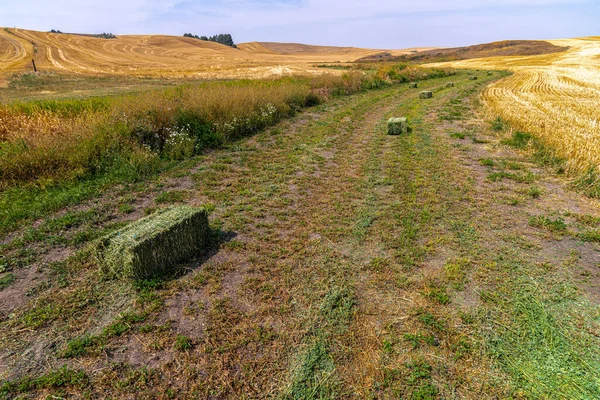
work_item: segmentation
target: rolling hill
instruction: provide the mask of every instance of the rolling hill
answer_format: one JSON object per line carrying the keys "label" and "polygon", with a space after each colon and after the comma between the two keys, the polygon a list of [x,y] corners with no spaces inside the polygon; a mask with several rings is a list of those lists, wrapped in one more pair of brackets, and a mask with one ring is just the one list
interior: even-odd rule
{"label": "rolling hill", "polygon": [[382,61],[408,61],[428,63],[435,62],[463,60],[493,57],[526,56],[559,53],[568,50],[569,46],[557,46],[547,41],[525,40],[507,40],[495,42],[455,48],[449,48],[423,49],[423,51],[399,54],[395,54],[388,52],[375,54],[371,54],[357,61],[361,62]]}
{"label": "rolling hill", "polygon": [[[85,74],[105,74],[147,76],[193,77],[260,77],[266,75],[278,75],[289,72],[317,72],[310,64],[334,62],[351,62],[383,51],[346,47],[316,46],[296,44],[253,42],[239,45],[239,49],[192,38],[162,35],[123,35],[111,40],[88,35],[51,33],[19,29],[4,28],[0,33],[0,74],[30,71],[32,58],[40,71],[58,71]],[[411,50],[392,51],[394,55],[406,54]]]}

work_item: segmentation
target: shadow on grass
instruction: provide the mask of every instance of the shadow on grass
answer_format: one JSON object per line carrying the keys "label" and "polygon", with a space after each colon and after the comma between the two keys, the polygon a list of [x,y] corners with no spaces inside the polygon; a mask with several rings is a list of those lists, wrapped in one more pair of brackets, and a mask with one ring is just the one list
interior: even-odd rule
{"label": "shadow on grass", "polygon": [[211,229],[210,234],[210,239],[209,244],[205,250],[196,258],[186,263],[183,263],[174,269],[172,273],[156,277],[164,281],[168,281],[177,279],[201,267],[211,259],[218,254],[224,244],[232,241],[239,235],[232,231],[224,231],[218,228],[216,229]]}

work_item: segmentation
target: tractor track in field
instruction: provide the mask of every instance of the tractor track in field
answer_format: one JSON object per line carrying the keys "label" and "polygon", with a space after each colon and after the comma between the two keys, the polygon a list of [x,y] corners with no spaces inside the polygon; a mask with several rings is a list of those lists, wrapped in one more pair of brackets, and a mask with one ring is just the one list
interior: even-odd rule
{"label": "tractor track in field", "polygon": [[[12,380],[25,376],[42,376],[63,366],[86,373],[87,381],[56,387],[40,385],[24,393],[33,397],[52,394],[126,398],[189,397],[216,398],[503,398],[533,391],[545,377],[547,355],[525,360],[540,363],[528,382],[510,367],[523,360],[499,346],[504,341],[519,345],[510,333],[521,328],[511,303],[522,293],[544,305],[547,312],[560,320],[559,306],[577,305],[572,318],[590,334],[583,343],[593,347],[598,327],[583,318],[598,304],[600,245],[581,239],[600,212],[600,204],[568,190],[564,181],[530,161],[526,155],[499,143],[505,133],[494,133],[480,117],[477,96],[489,77],[473,83],[466,75],[422,83],[417,91],[401,86],[340,99],[301,114],[266,131],[200,157],[133,191],[124,187],[72,209],[60,212],[57,217],[94,210],[89,218],[58,234],[69,239],[86,228],[99,230],[143,216],[145,209],[163,206],[155,201],[164,193],[182,193],[180,202],[214,205],[210,223],[221,232],[218,248],[201,260],[187,265],[184,275],[140,290],[124,282],[100,281],[92,262],[77,255],[44,268],[44,285],[31,285],[13,308],[1,309],[0,376]],[[56,256],[57,249],[79,250],[83,247],[40,241],[26,244],[38,252],[36,262],[22,267],[23,275]],[[407,136],[386,136],[386,119],[398,115],[408,116],[414,130]],[[577,375],[565,378],[560,390],[588,390],[593,393],[594,387],[577,385],[576,377],[594,378],[585,365],[571,365]],[[418,90],[434,89],[433,100],[418,100]],[[126,214],[118,210],[123,198],[131,207]],[[455,89],[444,86],[450,80],[457,82]],[[559,351],[575,355],[577,347]],[[561,320],[558,329],[573,323]],[[13,240],[29,233],[24,229]]]}

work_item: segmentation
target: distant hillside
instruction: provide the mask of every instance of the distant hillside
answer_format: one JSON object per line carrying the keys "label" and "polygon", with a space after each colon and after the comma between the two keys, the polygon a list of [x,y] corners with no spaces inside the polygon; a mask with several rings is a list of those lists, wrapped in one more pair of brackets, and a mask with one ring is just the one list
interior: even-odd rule
{"label": "distant hillside", "polygon": [[[314,46],[299,44],[253,42],[239,45],[239,50],[215,42],[199,40],[191,37],[160,35],[110,35],[110,40],[93,35],[43,32],[11,28],[0,28],[0,79],[11,74],[32,71],[31,59],[34,59],[39,71],[85,74],[111,74],[120,75],[219,78],[260,77],[293,73],[322,73],[313,65],[320,63],[351,62],[383,51],[348,47]],[[409,50],[387,51],[394,56],[408,53]]]}
{"label": "distant hillside", "polygon": [[258,50],[261,48],[273,53],[283,55],[301,55],[324,54],[330,55],[335,54],[347,54],[372,53],[378,50],[363,49],[352,47],[319,46],[315,45],[310,45],[295,43],[260,42],[253,42],[257,45],[254,49]]}
{"label": "distant hillside", "polygon": [[344,47],[328,46],[310,45],[295,43],[257,42],[251,42],[238,45],[240,49],[250,53],[259,54],[267,54],[297,57],[323,57],[332,58],[342,62],[353,62],[359,59],[376,55],[384,52],[393,56],[398,56],[415,52],[432,49],[432,48],[392,50],[369,49],[353,47]]}
{"label": "distant hillside", "polygon": [[545,41],[518,40],[520,41],[502,41],[465,47],[438,49],[430,50],[416,53],[397,56],[387,53],[380,53],[368,56],[357,61],[361,62],[384,61],[402,61],[433,62],[454,61],[481,58],[505,56],[527,56],[556,53],[568,50],[568,47],[557,46]]}

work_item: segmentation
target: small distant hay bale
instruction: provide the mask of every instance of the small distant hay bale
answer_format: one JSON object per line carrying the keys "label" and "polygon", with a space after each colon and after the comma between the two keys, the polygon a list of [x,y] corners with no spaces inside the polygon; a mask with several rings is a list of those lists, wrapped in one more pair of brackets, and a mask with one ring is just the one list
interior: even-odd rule
{"label": "small distant hay bale", "polygon": [[104,275],[115,278],[147,279],[167,273],[176,265],[191,260],[199,255],[208,247],[210,231],[208,220],[208,213],[204,208],[185,206],[174,206],[159,211],[149,216],[136,221],[121,229],[100,239],[94,249],[94,255]]}
{"label": "small distant hay bale", "polygon": [[447,88],[454,87],[455,85],[455,83],[453,82],[448,82],[446,85]]}
{"label": "small distant hay bale", "polygon": [[488,71],[487,74],[488,76],[492,76],[493,74],[493,72],[492,71]]}
{"label": "small distant hay bale", "polygon": [[388,127],[388,135],[394,135],[407,134],[409,130],[408,122],[406,117],[402,117],[400,118],[390,118],[387,123]]}
{"label": "small distant hay bale", "polygon": [[422,91],[421,93],[420,91],[419,98],[422,99],[429,99],[433,97],[433,92],[429,91]]}
{"label": "small distant hay bale", "polygon": [[418,83],[416,82],[411,82],[409,85],[410,88],[418,88]]}
{"label": "small distant hay bale", "polygon": [[470,75],[469,80],[474,81],[474,80],[478,80],[478,77],[476,76],[471,76]]}

